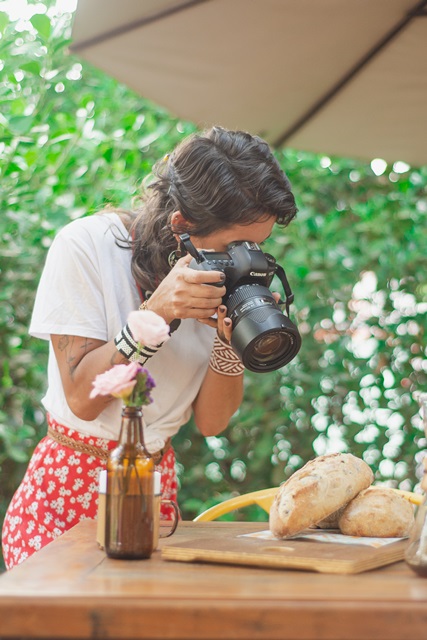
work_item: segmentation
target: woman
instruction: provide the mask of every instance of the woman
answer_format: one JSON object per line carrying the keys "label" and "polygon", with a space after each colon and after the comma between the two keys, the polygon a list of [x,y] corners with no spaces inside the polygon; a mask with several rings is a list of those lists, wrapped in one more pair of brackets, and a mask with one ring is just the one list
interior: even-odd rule
{"label": "woman", "polygon": [[[289,182],[265,142],[248,134],[215,127],[205,133],[188,138],[153,168],[153,178],[145,191],[140,208],[133,212],[107,212],[73,221],[58,233],[49,251],[37,294],[30,330],[31,335],[50,341],[47,393],[43,399],[49,425],[48,434],[35,449],[26,474],[11,503],[3,525],[3,551],[7,568],[19,563],[83,518],[96,516],[97,480],[109,450],[115,446],[120,425],[121,401],[112,397],[89,398],[95,376],[117,364],[136,360],[144,364],[156,382],[152,404],[144,409],[146,444],[161,470],[163,498],[176,499],[175,455],[169,440],[192,415],[202,435],[211,436],[222,432],[242,401],[244,367],[229,345],[233,325],[222,302],[225,286],[206,286],[225,282],[221,271],[200,271],[189,268],[190,255],[183,255],[179,235],[187,232],[198,249],[225,251],[229,242],[243,240],[261,243],[269,236],[275,223],[287,225],[297,213]],[[129,313],[139,307],[152,310],[169,323],[172,337],[156,349],[139,348],[126,324]]]}

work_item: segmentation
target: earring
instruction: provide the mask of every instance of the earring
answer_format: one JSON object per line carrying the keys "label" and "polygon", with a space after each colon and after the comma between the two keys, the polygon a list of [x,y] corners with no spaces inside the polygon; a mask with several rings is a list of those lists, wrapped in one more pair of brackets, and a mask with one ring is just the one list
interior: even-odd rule
{"label": "earring", "polygon": [[182,252],[180,248],[178,246],[178,248],[174,250],[169,254],[168,259],[168,263],[171,268],[173,268],[176,264],[178,260],[182,257]]}

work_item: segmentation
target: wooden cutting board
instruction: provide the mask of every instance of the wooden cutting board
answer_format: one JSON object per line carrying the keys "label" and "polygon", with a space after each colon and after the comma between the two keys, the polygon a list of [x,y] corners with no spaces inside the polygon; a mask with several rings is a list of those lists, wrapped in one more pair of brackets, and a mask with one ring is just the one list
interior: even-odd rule
{"label": "wooden cutting board", "polygon": [[407,543],[407,538],[377,548],[360,544],[343,544],[335,542],[323,542],[296,538],[288,540],[264,539],[250,537],[225,535],[224,538],[202,538],[197,542],[183,542],[179,545],[170,544],[162,549],[162,559],[170,561],[191,562],[200,562],[241,565],[280,569],[297,569],[324,573],[353,574],[369,570],[402,560]]}

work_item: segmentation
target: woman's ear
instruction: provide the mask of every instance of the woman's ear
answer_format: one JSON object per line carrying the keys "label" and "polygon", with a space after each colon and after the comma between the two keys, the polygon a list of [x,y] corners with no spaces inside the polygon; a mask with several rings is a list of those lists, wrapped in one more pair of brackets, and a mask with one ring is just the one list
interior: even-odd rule
{"label": "woman's ear", "polygon": [[178,238],[179,234],[185,233],[190,231],[191,226],[178,209],[171,216],[170,221],[172,233]]}

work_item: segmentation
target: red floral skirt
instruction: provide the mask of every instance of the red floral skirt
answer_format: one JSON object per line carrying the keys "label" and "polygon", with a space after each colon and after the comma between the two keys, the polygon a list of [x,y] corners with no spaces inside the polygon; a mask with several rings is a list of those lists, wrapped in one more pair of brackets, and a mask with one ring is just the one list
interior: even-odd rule
{"label": "red floral skirt", "polygon": [[[24,560],[82,520],[89,518],[96,518],[98,502],[98,480],[100,471],[106,467],[106,463],[99,458],[72,449],[46,436],[40,442],[35,449],[24,477],[12,499],[4,519],[2,535],[2,549],[6,568],[10,569]],[[156,469],[162,473],[161,485],[162,499],[177,501],[177,484],[175,468],[175,454],[173,448],[169,449]],[[59,424],[49,416],[48,421],[50,427],[72,439],[109,451],[116,446],[116,441],[87,436]],[[172,519],[171,507],[162,504],[161,518]]]}

